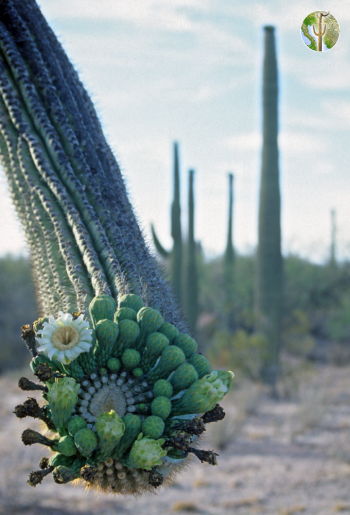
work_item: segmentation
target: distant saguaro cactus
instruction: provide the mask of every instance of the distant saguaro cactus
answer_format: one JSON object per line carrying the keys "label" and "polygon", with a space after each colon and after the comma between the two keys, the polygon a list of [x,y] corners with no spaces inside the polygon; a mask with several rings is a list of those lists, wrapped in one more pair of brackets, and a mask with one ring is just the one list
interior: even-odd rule
{"label": "distant saguaro cactus", "polygon": [[266,381],[274,387],[278,376],[279,364],[281,313],[282,289],[282,267],[281,244],[279,168],[278,159],[278,82],[274,32],[274,27],[268,26],[264,28],[265,34],[265,52],[263,68],[263,139],[259,213],[259,222],[256,276],[256,307],[258,328],[266,335],[268,342],[266,357],[262,374]]}
{"label": "distant saguaro cactus", "polygon": [[196,327],[196,323],[198,314],[198,277],[197,264],[196,245],[194,235],[194,190],[193,186],[194,176],[194,171],[190,169],[189,174],[188,212],[188,242],[187,269],[185,286],[186,288],[186,313],[190,328],[194,332]]}
{"label": "distant saguaro cactus", "polygon": [[316,36],[318,36],[318,51],[321,51],[322,53],[322,38],[325,34],[326,28],[326,23],[322,31],[322,17],[325,17],[329,15],[330,14],[330,10],[327,14],[323,14],[321,11],[317,17],[319,20],[318,27],[318,31],[317,33],[313,24],[313,31]]}
{"label": "distant saguaro cactus", "polygon": [[227,326],[231,331],[235,329],[234,297],[234,272],[235,254],[233,242],[233,204],[234,200],[233,193],[234,175],[231,173],[228,174],[229,182],[229,198],[228,221],[228,228],[226,249],[224,254],[223,271],[224,286],[226,305],[226,314]]}
{"label": "distant saguaro cactus", "polygon": [[171,235],[173,239],[173,247],[171,251],[167,251],[160,242],[158,238],[153,225],[151,226],[153,239],[156,248],[159,254],[164,258],[171,258],[171,265],[170,270],[172,287],[180,303],[182,299],[182,276],[183,252],[181,222],[180,188],[179,154],[178,145],[175,141],[174,146],[174,195],[171,210]]}
{"label": "distant saguaro cactus", "polygon": [[[30,417],[40,419],[52,437],[27,428],[22,434],[23,445],[40,444],[49,448],[50,458],[43,457],[39,464],[40,469],[29,474],[28,485],[35,487],[50,473],[57,484],[78,480],[90,488],[109,493],[140,494],[170,482],[186,462],[189,453],[212,465],[217,465],[216,453],[199,449],[197,438],[205,429],[205,424],[222,419],[225,415],[218,404],[232,385],[233,372],[210,370],[210,364],[197,350],[197,342],[187,334],[187,327],[173,294],[145,243],[128,199],[118,165],[104,137],[92,103],[77,75],[34,0],[1,0],[0,7],[0,158],[7,177],[13,201],[25,231],[37,280],[43,318],[22,327],[22,337],[32,355],[30,367],[42,385],[21,377],[19,387],[25,391],[38,391],[47,402],[42,406],[32,397],[14,408],[19,419]],[[174,239],[181,237],[178,176],[175,182],[176,197],[172,209]],[[183,257],[175,252],[175,262]]]}

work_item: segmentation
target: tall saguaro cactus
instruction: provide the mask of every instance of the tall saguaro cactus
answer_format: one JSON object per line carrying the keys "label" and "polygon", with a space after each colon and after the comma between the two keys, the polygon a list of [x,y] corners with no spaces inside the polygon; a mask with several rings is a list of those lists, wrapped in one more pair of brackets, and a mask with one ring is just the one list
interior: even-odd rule
{"label": "tall saguaro cactus", "polygon": [[[24,445],[40,444],[50,448],[51,458],[41,458],[39,470],[29,473],[28,485],[36,486],[50,473],[57,484],[67,483],[76,479],[99,491],[127,494],[139,494],[169,482],[186,461],[189,453],[195,454],[200,460],[216,466],[216,453],[199,449],[193,442],[205,429],[205,424],[222,419],[225,414],[218,404],[232,384],[233,372],[210,371],[210,363],[197,351],[197,343],[186,332],[186,326],[172,292],[162,277],[144,241],[128,199],[118,165],[105,140],[92,103],[58,42],[42,16],[34,0],[1,0],[0,5],[0,159],[8,179],[12,198],[25,231],[37,280],[43,318],[22,327],[22,335],[32,355],[31,369],[43,385],[21,377],[19,387],[25,391],[39,391],[47,402],[43,409],[33,397],[14,408],[17,418],[37,417],[54,436],[50,438],[28,428],[21,434]],[[179,202],[173,206],[174,219],[180,215]],[[181,227],[174,222],[174,235],[181,234]],[[178,179],[175,190],[179,199]]]}
{"label": "tall saguaro cactus", "polygon": [[190,169],[189,174],[188,210],[188,246],[186,288],[186,313],[190,328],[193,332],[195,331],[198,312],[198,278],[197,265],[196,246],[194,234],[194,190],[193,186],[194,178],[194,171]]}
{"label": "tall saguaro cactus", "polygon": [[228,174],[229,182],[229,198],[228,221],[228,226],[226,250],[224,255],[223,272],[226,307],[226,316],[227,326],[231,331],[235,329],[234,300],[234,272],[235,254],[233,242],[233,206],[234,200],[233,193],[234,175],[230,173]]}
{"label": "tall saguaro cactus", "polygon": [[177,143],[175,141],[174,146],[174,168],[173,172],[174,184],[174,195],[171,207],[171,235],[173,239],[173,247],[171,251],[167,251],[160,242],[156,234],[154,226],[152,224],[152,234],[154,243],[157,250],[162,257],[171,259],[171,267],[170,271],[171,277],[171,284],[179,302],[182,300],[182,277],[183,255],[182,233],[181,226],[180,184],[179,152]]}
{"label": "tall saguaro cactus", "polygon": [[266,334],[268,344],[263,372],[264,379],[274,387],[278,375],[280,342],[282,283],[281,230],[280,221],[280,199],[278,149],[278,82],[274,27],[266,26],[264,30],[265,36],[265,52],[263,68],[263,139],[259,213],[259,226],[256,277],[256,304],[258,320],[258,327]]}

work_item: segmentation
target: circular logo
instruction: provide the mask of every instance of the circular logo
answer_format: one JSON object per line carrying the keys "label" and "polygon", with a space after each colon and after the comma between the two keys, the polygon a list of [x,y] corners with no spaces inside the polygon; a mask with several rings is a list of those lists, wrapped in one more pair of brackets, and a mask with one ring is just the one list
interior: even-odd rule
{"label": "circular logo", "polygon": [[301,38],[304,43],[309,49],[320,52],[324,52],[329,50],[334,47],[338,40],[340,31],[338,22],[330,12],[322,11],[315,11],[307,16],[304,20],[301,27]]}

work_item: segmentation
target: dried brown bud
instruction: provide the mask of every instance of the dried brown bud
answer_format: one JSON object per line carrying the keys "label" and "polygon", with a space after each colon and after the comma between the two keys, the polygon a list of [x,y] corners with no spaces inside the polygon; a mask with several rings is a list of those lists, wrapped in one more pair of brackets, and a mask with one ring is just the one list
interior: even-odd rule
{"label": "dried brown bud", "polygon": [[44,364],[39,364],[35,369],[35,374],[41,382],[46,382],[53,378],[54,376],[52,369],[48,366]]}
{"label": "dried brown bud", "polygon": [[34,487],[42,482],[43,478],[54,470],[54,467],[50,467],[45,470],[36,471],[32,471],[29,475],[29,478],[27,482],[29,485]]}
{"label": "dried brown bud", "polygon": [[47,389],[46,387],[39,384],[37,384],[31,381],[24,377],[21,377],[18,383],[19,388],[25,391],[34,391],[38,390],[47,391]]}
{"label": "dried brown bud", "polygon": [[14,410],[14,414],[17,415],[15,416],[21,419],[26,417],[28,414],[26,409],[24,405],[17,405]]}
{"label": "dried brown bud", "polygon": [[216,405],[212,410],[207,412],[201,417],[204,423],[208,423],[217,421],[221,420],[225,417],[225,413],[223,408],[218,404],[216,404]]}
{"label": "dried brown bud", "polygon": [[43,445],[51,447],[55,445],[55,441],[49,439],[39,433],[38,432],[31,429],[26,429],[22,434],[22,440],[25,446],[26,445],[31,445],[37,443],[39,443]]}
{"label": "dried brown bud", "polygon": [[149,481],[148,481],[150,485],[156,488],[162,485],[164,479],[162,474],[157,471],[156,468],[153,468],[149,473]]}
{"label": "dried brown bud", "polygon": [[202,463],[205,462],[209,463],[211,465],[218,465],[216,457],[217,456],[219,455],[213,451],[206,451],[197,449],[190,447],[189,447],[187,452],[191,452],[196,455],[196,456]]}
{"label": "dried brown bud", "polygon": [[82,477],[85,481],[90,482],[94,479],[97,473],[97,470],[94,468],[90,466],[86,465],[87,466],[82,467],[80,472]]}
{"label": "dried brown bud", "polygon": [[21,327],[22,330],[21,337],[25,342],[28,349],[31,353],[33,357],[37,357],[36,344],[35,333],[33,329],[33,326],[31,326],[27,324]]}
{"label": "dried brown bud", "polygon": [[49,458],[45,457],[42,457],[39,463],[39,466],[41,470],[44,470],[48,468],[49,464]]}
{"label": "dried brown bud", "polygon": [[181,431],[185,431],[185,433],[188,433],[192,435],[201,435],[205,430],[205,426],[203,421],[201,417],[197,417],[186,421],[176,425],[171,429],[180,429]]}

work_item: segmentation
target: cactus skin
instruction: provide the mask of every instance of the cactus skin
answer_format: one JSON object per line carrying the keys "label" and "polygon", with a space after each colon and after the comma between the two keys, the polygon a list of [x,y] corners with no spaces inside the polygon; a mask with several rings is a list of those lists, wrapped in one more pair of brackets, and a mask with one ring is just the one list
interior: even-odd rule
{"label": "cactus skin", "polygon": [[265,361],[261,373],[264,380],[271,385],[274,392],[279,369],[279,355],[281,340],[282,266],[281,243],[280,210],[279,170],[278,159],[278,84],[274,32],[274,27],[265,27],[265,50],[263,78],[263,140],[259,214],[259,230],[256,275],[256,298],[257,328],[266,335],[268,343]]}
{"label": "cactus skin", "polygon": [[179,302],[182,300],[182,289],[181,285],[182,281],[182,256],[183,252],[182,247],[181,213],[180,196],[180,182],[178,145],[175,141],[174,146],[174,196],[171,208],[171,235],[173,239],[173,247],[171,252],[165,250],[161,244],[156,234],[154,226],[151,226],[154,244],[157,250],[163,258],[171,257],[171,284]]}
{"label": "cactus skin", "polygon": [[[80,312],[93,328],[93,346],[68,365],[37,355],[35,346],[30,348],[33,356],[32,369],[44,383],[44,399],[48,401],[47,413],[58,435],[52,440],[30,429],[22,434],[23,444],[41,443],[57,453],[59,446],[64,453],[73,453],[72,438],[76,449],[76,455],[66,456],[60,452],[53,457],[46,473],[52,472],[55,482],[66,483],[77,478],[88,482],[93,488],[127,494],[137,494],[154,489],[155,479],[162,474],[153,468],[160,465],[165,482],[169,482],[184,460],[180,459],[166,467],[162,467],[167,452],[177,452],[171,445],[163,450],[164,439],[159,437],[155,440],[141,436],[142,421],[149,434],[158,435],[165,427],[164,420],[152,414],[153,385],[160,378],[165,378],[186,360],[182,350],[168,342],[153,369],[145,371],[140,366],[128,371],[122,363],[119,370],[107,368],[111,359],[118,360],[128,348],[143,355],[148,335],[167,323],[173,340],[178,333],[187,334],[188,328],[178,307],[177,301],[146,245],[128,199],[118,165],[104,137],[92,103],[58,42],[40,12],[35,0],[2,0],[0,12],[0,159],[7,177],[12,198],[27,239],[41,303],[41,318],[58,315],[59,311],[76,316]],[[112,451],[107,450],[95,434],[98,416],[113,409],[125,424],[125,433]],[[176,147],[175,201],[173,205],[173,236],[180,245],[174,247],[173,264],[179,274],[182,259],[178,168]],[[118,320],[119,333],[115,343],[98,333],[106,319],[113,325]],[[123,317],[127,311],[116,313],[117,305],[134,311],[136,316],[128,310],[129,319]],[[112,454],[101,463],[103,452]],[[152,470],[152,477],[144,470]]]}

